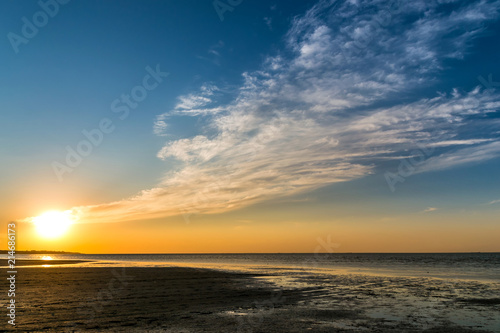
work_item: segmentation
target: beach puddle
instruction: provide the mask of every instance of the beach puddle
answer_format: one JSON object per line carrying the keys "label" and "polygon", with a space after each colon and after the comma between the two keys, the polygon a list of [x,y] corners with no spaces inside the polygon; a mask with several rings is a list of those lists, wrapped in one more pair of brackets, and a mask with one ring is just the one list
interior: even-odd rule
{"label": "beach puddle", "polygon": [[222,313],[223,315],[236,316],[247,316],[251,314],[248,312],[232,311],[232,310],[230,311],[225,311]]}

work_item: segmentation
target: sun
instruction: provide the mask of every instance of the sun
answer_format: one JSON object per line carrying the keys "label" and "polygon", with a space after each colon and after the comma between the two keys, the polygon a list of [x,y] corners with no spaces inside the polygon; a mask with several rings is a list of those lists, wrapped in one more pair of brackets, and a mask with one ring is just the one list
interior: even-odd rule
{"label": "sun", "polygon": [[37,231],[42,237],[51,239],[60,237],[66,233],[70,226],[74,221],[71,211],[48,211],[39,216],[33,218],[32,220],[34,224]]}

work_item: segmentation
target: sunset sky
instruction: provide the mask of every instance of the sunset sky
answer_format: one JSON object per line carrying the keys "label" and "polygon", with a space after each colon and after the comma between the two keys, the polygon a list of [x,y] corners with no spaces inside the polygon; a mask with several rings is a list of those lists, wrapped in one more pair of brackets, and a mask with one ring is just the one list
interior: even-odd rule
{"label": "sunset sky", "polygon": [[[1,220],[18,222],[18,250],[40,249],[103,253],[295,252],[476,252],[500,251],[500,66],[500,1],[226,1],[68,1],[0,1],[0,26],[4,37],[0,47],[0,88]],[[63,236],[49,239],[36,232],[33,218],[51,210],[66,211],[75,221]],[[6,245],[6,223],[0,232]]]}

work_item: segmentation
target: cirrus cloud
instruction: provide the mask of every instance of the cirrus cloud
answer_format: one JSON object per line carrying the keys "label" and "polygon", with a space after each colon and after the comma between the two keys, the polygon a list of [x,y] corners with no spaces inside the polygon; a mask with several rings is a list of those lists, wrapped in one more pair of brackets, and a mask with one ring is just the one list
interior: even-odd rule
{"label": "cirrus cloud", "polygon": [[463,127],[472,128],[483,118],[498,111],[500,95],[493,91],[456,89],[413,98],[401,98],[423,87],[431,87],[437,80],[445,59],[465,57],[474,39],[484,31],[487,22],[498,19],[499,1],[457,2],[452,12],[446,12],[441,1],[430,2],[422,1],[385,3],[381,1],[371,1],[359,6],[354,2],[321,1],[303,15],[295,19],[285,38],[286,46],[280,54],[269,56],[258,70],[243,73],[244,82],[231,102],[222,104],[213,99],[218,87],[208,84],[201,87],[200,92],[180,96],[174,109],[158,116],[154,132],[160,135],[168,133],[170,116],[203,117],[209,134],[201,133],[190,138],[167,141],[158,154],[159,159],[175,159],[182,162],[182,167],[167,172],[155,188],[145,190],[130,198],[115,202],[76,208],[82,213],[82,220],[106,222],[143,219],[191,213],[216,213],[238,208],[272,198],[309,191],[329,184],[357,179],[375,172],[381,160],[407,158],[407,151],[418,145],[438,148],[437,152],[421,166],[420,172],[438,170],[467,163],[484,161],[500,154],[500,140],[491,133],[482,133],[476,137],[462,137]]}

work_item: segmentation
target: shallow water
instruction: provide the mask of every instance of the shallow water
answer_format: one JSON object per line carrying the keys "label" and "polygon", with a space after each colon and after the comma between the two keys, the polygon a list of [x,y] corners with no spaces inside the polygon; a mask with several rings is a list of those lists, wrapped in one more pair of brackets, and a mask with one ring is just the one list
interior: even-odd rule
{"label": "shallow water", "polygon": [[323,253],[319,254],[92,254],[16,255],[17,259],[41,259],[47,256],[57,259],[82,259],[96,261],[92,263],[78,264],[84,266],[158,266],[183,265],[217,268],[227,270],[242,270],[291,268],[311,270],[327,270],[342,273],[350,273],[387,276],[397,276],[420,277],[500,282],[500,253],[450,253],[428,254],[394,254]]}

